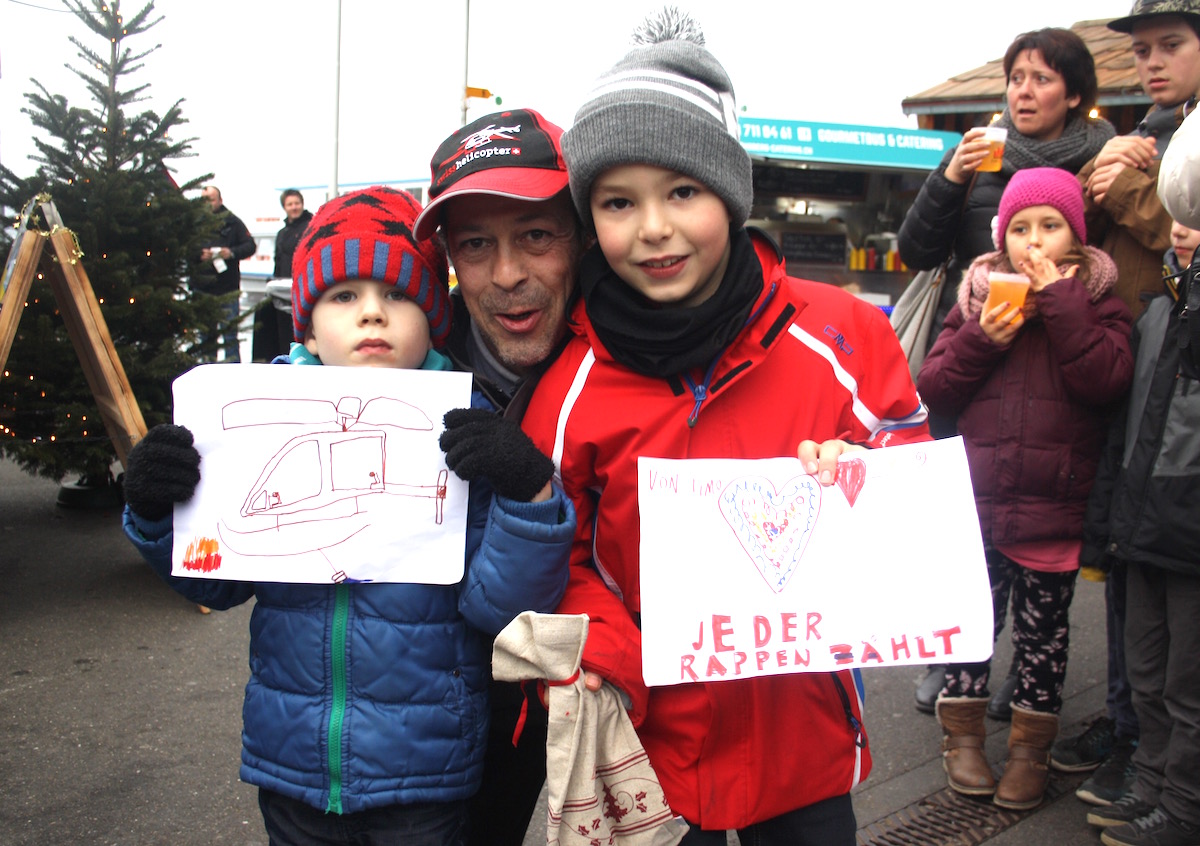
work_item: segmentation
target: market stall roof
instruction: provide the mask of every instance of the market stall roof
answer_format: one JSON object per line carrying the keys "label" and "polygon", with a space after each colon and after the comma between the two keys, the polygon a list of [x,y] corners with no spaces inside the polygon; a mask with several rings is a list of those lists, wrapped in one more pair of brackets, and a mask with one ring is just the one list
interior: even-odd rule
{"label": "market stall roof", "polygon": [[752,157],[810,163],[846,165],[862,168],[883,168],[893,170],[932,170],[938,166],[945,152],[957,144],[961,137],[960,133],[899,127],[884,127],[818,123],[778,119],[743,117],[739,119],[742,145]]}
{"label": "market stall roof", "polygon": [[[1110,18],[1077,22],[1071,28],[1087,45],[1095,60],[1099,91],[1097,106],[1102,107],[1133,105],[1148,105],[1150,101],[1143,91],[1135,69],[1128,35],[1107,29]],[[902,109],[906,115],[930,115],[972,112],[1000,111],[1004,108],[1005,80],[1001,57],[971,70],[957,74],[942,83],[903,100]]]}

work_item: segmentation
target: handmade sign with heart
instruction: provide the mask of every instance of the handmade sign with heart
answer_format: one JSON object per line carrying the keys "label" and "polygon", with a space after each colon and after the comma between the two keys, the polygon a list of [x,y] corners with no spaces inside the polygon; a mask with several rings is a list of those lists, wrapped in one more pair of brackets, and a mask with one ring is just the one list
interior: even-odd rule
{"label": "handmade sign with heart", "polygon": [[719,498],[719,505],[723,516],[764,579],[774,592],[780,593],[788,583],[799,563],[814,528],[820,509],[822,491],[813,476],[800,476],[787,481],[780,490],[768,479],[761,477],[744,477],[736,479],[724,488]]}

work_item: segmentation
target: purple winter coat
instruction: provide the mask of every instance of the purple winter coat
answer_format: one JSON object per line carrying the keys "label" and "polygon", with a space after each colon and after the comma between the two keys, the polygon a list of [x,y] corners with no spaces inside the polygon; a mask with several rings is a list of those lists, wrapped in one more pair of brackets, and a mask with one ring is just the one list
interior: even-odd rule
{"label": "purple winter coat", "polygon": [[960,306],[954,307],[919,373],[918,390],[927,407],[938,414],[956,416],[965,444],[983,537],[986,545],[1081,537],[1084,512],[1112,412],[1128,390],[1133,372],[1129,340],[1132,318],[1127,305],[1109,292],[1092,304],[1083,283],[1067,277],[1035,293],[1038,315],[1027,323],[1007,349],[990,342],[976,319],[966,320]]}

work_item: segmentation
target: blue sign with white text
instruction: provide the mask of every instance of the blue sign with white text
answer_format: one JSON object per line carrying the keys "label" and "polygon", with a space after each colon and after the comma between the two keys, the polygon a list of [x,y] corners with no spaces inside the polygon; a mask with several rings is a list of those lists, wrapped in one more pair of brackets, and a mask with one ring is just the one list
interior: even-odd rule
{"label": "blue sign with white text", "polygon": [[742,145],[751,156],[803,161],[922,170],[933,170],[938,166],[945,153],[956,145],[962,137],[959,133],[894,127],[875,127],[742,117],[739,121]]}

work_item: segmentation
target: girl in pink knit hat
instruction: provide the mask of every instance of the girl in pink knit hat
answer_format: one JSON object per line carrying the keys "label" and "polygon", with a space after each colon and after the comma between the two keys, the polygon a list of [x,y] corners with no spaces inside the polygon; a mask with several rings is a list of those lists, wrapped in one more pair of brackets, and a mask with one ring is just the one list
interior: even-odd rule
{"label": "girl in pink knit hat", "polygon": [[1003,193],[993,232],[998,251],[978,256],[963,276],[956,305],[919,372],[918,390],[931,411],[955,417],[967,451],[992,588],[996,636],[1002,631],[1010,593],[1013,600],[1013,643],[1018,670],[1006,764],[998,784],[983,752],[990,662],[949,666],[935,709],[943,729],[943,757],[950,787],[967,795],[993,795],[995,804],[1012,809],[1033,808],[1043,800],[1051,746],[1057,733],[1068,647],[1068,612],[1078,571],[1084,512],[1106,434],[1109,414],[1124,396],[1132,378],[1130,309],[1112,291],[1118,274],[1110,257],[1086,243],[1082,190],[1072,174],[1057,168],[1028,168],[1015,173]]}

